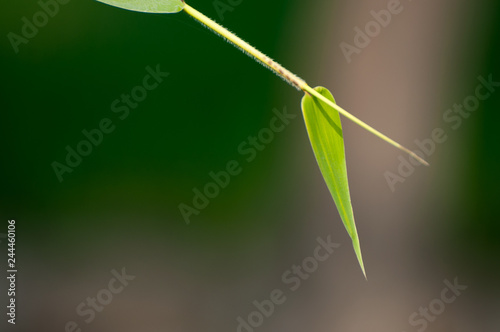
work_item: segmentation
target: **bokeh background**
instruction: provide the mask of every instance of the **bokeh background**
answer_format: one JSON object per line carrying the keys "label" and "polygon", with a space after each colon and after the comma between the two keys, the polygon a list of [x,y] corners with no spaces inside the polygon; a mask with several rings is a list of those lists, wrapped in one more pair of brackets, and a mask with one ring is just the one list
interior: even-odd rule
{"label": "bokeh background", "polygon": [[[34,0],[2,3],[0,26],[0,108],[0,233],[7,233],[7,219],[17,220],[18,313],[16,326],[8,324],[2,311],[1,331],[64,331],[68,321],[75,321],[83,331],[237,331],[237,317],[247,317],[255,308],[252,302],[268,299],[273,289],[284,289],[287,300],[254,331],[419,331],[409,323],[410,315],[440,297],[446,279],[469,287],[422,331],[499,331],[500,303],[499,271],[500,235],[498,204],[500,183],[499,124],[500,90],[494,93],[454,131],[442,118],[445,111],[474,92],[480,75],[500,81],[500,4],[495,1],[402,1],[403,10],[348,64],[339,45],[343,42],[353,43],[355,30],[373,19],[369,11],[387,8],[389,1],[261,1],[193,0],[190,5],[218,21],[311,83],[328,87],[340,105],[383,132],[415,150],[414,140],[428,139],[435,128],[443,128],[448,138],[427,158],[432,167],[416,167],[411,176],[391,190],[383,174],[397,171],[400,152],[346,120],[343,124],[351,193],[368,279],[364,279],[346,233],[314,159],[300,113],[301,94],[184,14],[166,15],[141,14],[117,9],[92,0],[61,3],[58,13],[15,53],[7,35],[12,32],[20,35],[24,16],[30,20],[42,7]],[[194,190],[211,181],[209,172],[223,170],[230,159],[239,161],[243,169],[187,226],[179,211],[179,203],[191,204]],[[67,145],[74,147],[84,138],[81,131],[95,129],[103,118],[110,118],[117,127],[60,183],[51,165],[55,161],[64,163]],[[293,293],[282,282],[283,273],[313,254],[317,238],[329,237],[341,246]],[[147,66],[159,66],[170,75],[123,121],[111,109],[112,102],[142,83]],[[75,310],[79,304],[106,288],[114,270],[124,269],[136,278],[87,324]],[[298,116],[248,163],[236,148],[268,125],[276,108]],[[1,238],[0,303],[6,308],[6,240]],[[231,9],[221,13],[214,6],[221,3]]]}

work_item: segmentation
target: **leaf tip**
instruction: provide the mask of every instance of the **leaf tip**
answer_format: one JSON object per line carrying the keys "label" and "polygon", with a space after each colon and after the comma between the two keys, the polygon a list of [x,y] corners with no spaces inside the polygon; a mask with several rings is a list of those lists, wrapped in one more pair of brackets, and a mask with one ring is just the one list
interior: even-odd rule
{"label": "leaf tip", "polygon": [[353,237],[352,241],[353,243],[353,247],[361,269],[365,278],[366,281],[367,279],[366,271],[365,269],[361,252],[361,250],[358,238],[357,237]]}

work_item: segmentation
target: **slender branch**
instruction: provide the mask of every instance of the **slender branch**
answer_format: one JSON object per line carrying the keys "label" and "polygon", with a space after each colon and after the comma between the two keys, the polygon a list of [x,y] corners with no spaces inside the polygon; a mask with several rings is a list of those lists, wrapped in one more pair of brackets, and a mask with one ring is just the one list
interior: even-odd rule
{"label": "slender branch", "polygon": [[351,114],[336,104],[319,93],[315,90],[308,86],[305,89],[306,92],[312,95],[326,103],[347,118],[371,133],[375,135],[390,144],[410,155],[424,165],[429,166],[427,162],[415,153],[393,140]]}
{"label": "slender branch", "polygon": [[185,3],[184,7],[184,11],[191,16],[210,29],[224,38],[272,71],[291,85],[298,89],[310,94],[326,103],[345,117],[352,121],[366,130],[411,156],[424,165],[429,166],[427,162],[416,154],[362,121],[339,106],[326,98],[312,88],[303,80],[266,55],[261,52],[225,28],[190,6]]}
{"label": "slender branch", "polygon": [[278,63],[249,44],[225,28],[198,11],[187,4],[184,4],[184,11],[193,17],[201,23],[215,32],[231,43],[235,46],[254,58],[266,67],[270,69],[290,84],[299,90],[304,90],[304,88],[307,84],[301,79]]}

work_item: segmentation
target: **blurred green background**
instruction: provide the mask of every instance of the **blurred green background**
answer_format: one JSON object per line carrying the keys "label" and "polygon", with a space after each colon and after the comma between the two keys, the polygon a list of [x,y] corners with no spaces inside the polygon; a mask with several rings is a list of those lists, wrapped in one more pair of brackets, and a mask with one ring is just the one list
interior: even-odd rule
{"label": "blurred green background", "polygon": [[[16,53],[9,40],[9,33],[21,34],[23,16],[31,20],[41,8],[37,0],[4,3],[1,14],[0,147],[0,233],[6,233],[9,218],[17,221],[17,239],[19,316],[16,327],[0,322],[9,331],[63,331],[67,321],[78,321],[82,330],[165,331],[236,331],[238,316],[247,316],[254,308],[251,301],[265,299],[273,288],[283,287],[281,274],[313,252],[317,237],[330,237],[342,245],[317,272],[255,331],[413,331],[407,316],[439,295],[443,280],[457,278],[469,288],[427,330],[432,331],[498,331],[500,230],[497,203],[500,185],[499,122],[500,90],[493,94],[454,131],[442,119],[444,111],[474,92],[479,75],[500,81],[500,4],[492,1],[403,1],[404,10],[348,64],[339,46],[341,42],[353,42],[355,28],[371,20],[370,11],[387,8],[388,1],[202,1],[192,1],[190,5],[222,24],[309,82],[328,87],[340,105],[411,149],[415,139],[427,139],[434,128],[443,128],[450,137],[428,158],[431,168],[420,167],[392,192],[384,179],[384,172],[397,172],[399,152],[344,120],[347,159],[353,205],[369,280],[364,281],[348,238],[314,160],[300,112],[301,94],[182,12],[174,15],[143,14],[121,10],[90,0],[61,3],[57,13]],[[208,173],[224,170],[229,160],[237,160],[243,169],[187,226],[178,208],[181,203],[192,205],[193,188],[202,189],[211,179]],[[125,268],[137,278],[87,325],[74,311],[78,304],[107,285],[111,270]],[[74,148],[84,137],[81,131],[96,129],[103,118],[111,119],[116,128],[60,182],[51,166],[54,161],[64,163],[68,145]],[[112,102],[142,83],[150,65],[170,74],[123,121],[112,110]],[[298,116],[248,163],[237,147],[269,124],[275,108]],[[216,3],[223,3],[232,10],[217,12]],[[1,281],[0,300],[6,304],[6,291]],[[6,260],[6,242],[2,241],[2,266]]]}

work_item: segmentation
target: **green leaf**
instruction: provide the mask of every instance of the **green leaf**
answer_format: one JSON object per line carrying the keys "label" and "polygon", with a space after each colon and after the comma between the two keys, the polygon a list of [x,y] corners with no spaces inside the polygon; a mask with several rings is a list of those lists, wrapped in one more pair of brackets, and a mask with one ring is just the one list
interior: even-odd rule
{"label": "green leaf", "polygon": [[180,0],[97,0],[97,1],[113,6],[133,11],[152,13],[176,13],[182,11],[184,7],[184,1]]}
{"label": "green leaf", "polygon": [[[354,219],[349,190],[342,128],[339,113],[324,102],[306,93],[302,100],[302,109],[308,133],[315,156],[322,174],[336,205],[344,225],[352,240],[354,250],[363,273],[366,277],[359,241]],[[325,87],[316,87],[315,90],[322,95],[333,102],[335,101],[331,93]]]}

